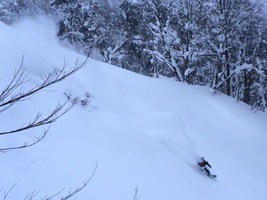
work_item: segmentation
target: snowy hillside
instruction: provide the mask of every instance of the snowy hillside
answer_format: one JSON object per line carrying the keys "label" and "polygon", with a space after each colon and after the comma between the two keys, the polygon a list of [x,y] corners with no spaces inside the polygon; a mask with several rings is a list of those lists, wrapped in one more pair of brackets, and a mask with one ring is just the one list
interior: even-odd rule
{"label": "snowy hillside", "polygon": [[[7,199],[23,199],[32,192],[38,192],[35,199],[52,195],[65,189],[56,199],[82,185],[92,174],[97,162],[97,170],[92,180],[77,196],[78,200],[132,200],[137,186],[140,200],[176,200],[181,199],[194,200],[201,199],[224,200],[265,200],[267,196],[267,162],[265,158],[267,154],[267,113],[254,112],[246,105],[224,95],[214,95],[210,89],[198,86],[191,86],[168,79],[158,79],[146,77],[100,62],[90,60],[85,68],[63,82],[40,93],[33,98],[14,107],[0,116],[1,131],[25,123],[40,110],[45,114],[60,101],[65,101],[64,92],[72,93],[73,97],[85,98],[87,92],[91,95],[87,106],[77,105],[50,128],[48,135],[42,142],[30,148],[1,154],[0,177],[1,196],[16,183]],[[0,23],[0,53],[1,57],[0,78],[1,89],[8,82],[24,57],[24,65],[28,70],[32,83],[36,83],[54,67],[61,67],[66,59],[70,66],[78,59],[83,62],[84,57],[62,47],[57,40],[55,26],[50,22],[44,19],[36,21],[26,21],[9,27]],[[11,138],[1,138],[0,144],[4,146],[25,141],[42,133],[42,129],[36,129],[27,134],[17,135]],[[219,176],[215,179],[208,178],[195,164],[200,156],[205,156],[212,166],[212,172]]]}

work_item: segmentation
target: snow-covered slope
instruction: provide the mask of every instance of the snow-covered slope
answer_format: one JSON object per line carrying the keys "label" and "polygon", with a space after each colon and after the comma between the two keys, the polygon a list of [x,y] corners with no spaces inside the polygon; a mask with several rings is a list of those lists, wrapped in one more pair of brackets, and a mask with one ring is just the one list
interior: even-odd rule
{"label": "snow-covered slope", "polygon": [[[86,106],[78,105],[51,127],[48,135],[41,143],[28,149],[7,152],[0,155],[0,185],[2,194],[15,183],[17,183],[9,195],[9,199],[24,199],[30,192],[39,191],[35,199],[52,195],[65,188],[62,195],[79,186],[91,175],[97,162],[97,171],[87,187],[78,194],[78,200],[106,200],[133,199],[136,186],[141,200],[172,200],[183,199],[194,200],[199,199],[228,200],[234,199],[251,200],[265,200],[267,196],[267,162],[265,158],[267,154],[267,113],[254,112],[246,105],[224,95],[214,95],[210,89],[197,86],[190,86],[167,79],[156,79],[146,77],[90,59],[86,67],[68,79],[25,102],[0,115],[1,130],[24,123],[39,111],[48,111],[60,101],[64,101],[64,92],[69,92],[75,97],[84,98],[86,93],[90,93],[90,103]],[[79,58],[81,62],[84,57],[61,47],[56,38],[55,26],[47,20],[25,21],[10,27],[0,24],[0,53],[1,57],[0,78],[1,88],[12,76],[24,56],[24,64],[28,70],[33,83],[39,82],[39,76],[47,74],[54,66],[61,67],[66,59],[70,66]],[[215,179],[210,179],[197,168],[196,161],[202,155],[212,164],[212,172],[219,176]],[[11,138],[1,138],[1,146],[31,139],[32,135],[40,134],[43,129],[32,131],[25,135],[17,135]]]}

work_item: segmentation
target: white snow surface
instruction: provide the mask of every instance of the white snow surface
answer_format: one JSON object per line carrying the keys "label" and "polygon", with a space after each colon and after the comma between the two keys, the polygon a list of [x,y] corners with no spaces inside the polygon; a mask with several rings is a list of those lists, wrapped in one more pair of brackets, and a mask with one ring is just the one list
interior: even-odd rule
{"label": "white snow surface", "polygon": [[[21,102],[0,115],[0,131],[19,126],[34,118],[35,114],[40,110],[45,117],[53,107],[65,100],[64,92],[71,92],[74,97],[84,98],[87,91],[91,95],[88,106],[77,105],[69,112],[52,125],[48,134],[43,141],[33,147],[0,154],[1,196],[17,183],[7,198],[14,200],[23,199],[32,192],[38,192],[34,199],[40,199],[66,189],[54,199],[58,199],[80,186],[92,175],[97,162],[97,170],[91,181],[77,196],[77,200],[132,200],[137,186],[140,200],[176,200],[180,199],[195,200],[203,199],[222,200],[266,200],[267,196],[267,122],[267,113],[251,111],[249,106],[224,95],[213,95],[211,89],[199,86],[191,86],[165,78],[150,78],[127,71],[120,68],[102,63],[91,59],[85,68],[57,85],[50,87],[27,101]],[[0,23],[0,89],[2,90],[21,63],[24,55],[24,65],[28,70],[30,81],[26,86],[30,87],[40,81],[40,76],[44,76],[55,67],[62,67],[65,61],[72,67],[78,58],[81,63],[86,58],[61,46],[56,36],[56,26],[47,19],[36,19],[23,21],[10,27]],[[42,134],[43,128],[7,137],[1,136],[0,145],[21,144]],[[202,155],[212,164],[212,172],[219,176],[215,179],[211,179],[201,172],[196,163]]]}

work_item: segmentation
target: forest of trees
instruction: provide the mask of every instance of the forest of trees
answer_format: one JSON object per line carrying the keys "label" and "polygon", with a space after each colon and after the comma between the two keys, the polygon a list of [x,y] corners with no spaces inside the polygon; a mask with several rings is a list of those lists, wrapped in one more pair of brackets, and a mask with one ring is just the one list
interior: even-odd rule
{"label": "forest of trees", "polygon": [[122,0],[119,7],[112,7],[107,3],[94,0],[51,0],[47,1],[39,0],[6,0],[0,2],[0,21],[10,24],[25,16],[40,15],[47,15],[56,21],[58,28],[58,36],[61,40],[69,42],[79,53],[90,54],[105,62],[148,76],[165,76],[174,78],[178,81],[196,85],[204,85],[213,88],[215,93],[224,93],[246,103],[256,110],[266,110],[267,104],[267,25],[266,12],[262,3],[258,1],[242,0],[177,0],[167,3],[162,0],[141,0],[134,4],[131,0]]}

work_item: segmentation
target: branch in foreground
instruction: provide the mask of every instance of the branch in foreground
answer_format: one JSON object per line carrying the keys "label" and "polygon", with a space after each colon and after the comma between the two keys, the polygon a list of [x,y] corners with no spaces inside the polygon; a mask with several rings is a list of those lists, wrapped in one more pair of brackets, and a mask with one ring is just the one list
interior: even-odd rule
{"label": "branch in foreground", "polygon": [[[42,82],[36,86],[23,92],[23,88],[30,79],[27,79],[28,74],[26,73],[26,69],[23,65],[24,57],[18,70],[14,73],[13,77],[9,83],[0,94],[0,114],[8,109],[15,104],[29,99],[34,95],[42,91],[46,88],[55,84],[63,80],[76,72],[81,69],[87,64],[89,57],[88,57],[80,64],[78,59],[75,64],[73,68],[68,68],[68,64],[65,62],[62,69],[58,69],[54,68],[54,70],[46,76],[42,78]],[[5,151],[30,147],[40,142],[46,135],[49,129],[51,124],[68,112],[77,102],[67,99],[63,104],[59,103],[46,117],[42,117],[42,113],[40,112],[36,114],[35,118],[31,121],[22,125],[22,126],[8,130],[0,132],[0,136],[18,133],[31,129],[47,125],[50,125],[41,135],[37,137],[31,142],[27,142],[21,145],[8,147],[0,148],[0,152],[7,152]]]}
{"label": "branch in foreground", "polygon": [[[10,193],[14,188],[17,183],[15,182],[11,188],[6,192],[5,190],[4,192],[3,199],[1,200],[5,200],[9,197],[8,196]],[[1,193],[2,189],[2,187],[0,191]]]}
{"label": "branch in foreground", "polygon": [[[90,177],[88,178],[86,182],[83,182],[83,185],[80,187],[79,187],[73,191],[70,191],[68,195],[66,196],[61,197],[61,199],[59,200],[67,200],[73,197],[87,186],[87,184],[91,181],[94,176],[96,172],[98,163],[97,162],[94,170]],[[45,200],[51,200],[60,194],[65,190],[63,188],[61,191],[54,195],[46,198],[43,199]]]}
{"label": "branch in foreground", "polygon": [[49,125],[49,126],[46,130],[45,128],[43,134],[38,137],[36,137],[31,141],[33,142],[25,142],[24,144],[16,146],[8,147],[5,148],[5,147],[0,148],[0,152],[2,153],[6,153],[7,151],[20,149],[25,148],[27,148],[33,146],[38,143],[42,140],[44,139],[47,134],[49,130],[51,125]]}
{"label": "branch in foreground", "polygon": [[63,80],[76,72],[82,68],[86,65],[88,61],[88,57],[81,63],[79,63],[77,59],[75,66],[71,68],[68,71],[67,68],[68,64],[65,62],[62,69],[58,69],[56,68],[50,73],[46,76],[41,79],[43,79],[42,83],[32,88],[25,92],[22,92],[22,86],[27,82],[26,79],[27,78],[26,69],[23,65],[23,61],[17,72],[16,71],[12,80],[11,80],[9,85],[5,87],[5,88],[0,95],[0,109],[1,107],[0,113],[16,103],[17,102],[25,100],[35,94],[47,87],[55,84]]}
{"label": "branch in foreground", "polygon": [[69,101],[68,99],[64,104],[59,104],[49,115],[44,118],[42,118],[42,114],[40,112],[36,115],[34,120],[25,125],[21,126],[20,128],[14,129],[10,131],[6,131],[0,132],[0,136],[3,135],[9,134],[16,133],[24,131],[28,129],[30,129],[45,125],[54,123],[56,120],[68,112],[74,105],[74,103],[73,103],[64,110],[63,109]]}
{"label": "branch in foreground", "polygon": [[33,121],[29,122],[28,124],[24,125],[19,128],[8,131],[0,132],[0,136],[5,135],[16,133],[20,133],[27,130],[38,127],[48,125],[48,128],[44,129],[43,133],[39,136],[34,138],[31,142],[25,142],[24,144],[16,146],[6,147],[2,147],[0,148],[0,152],[4,153],[10,150],[14,150],[26,148],[33,146],[38,143],[42,140],[44,139],[48,132],[52,123],[56,122],[57,118],[58,119],[68,112],[75,104],[76,103],[73,103],[63,110],[66,106],[65,106],[69,101],[68,99],[64,104],[58,105],[49,115],[44,118],[43,119],[41,113],[38,113]]}
{"label": "branch in foreground", "polygon": [[142,197],[138,196],[138,187],[135,188],[135,193],[133,199],[134,200],[138,200]]}
{"label": "branch in foreground", "polygon": [[[90,177],[89,177],[85,183],[84,181],[82,186],[77,188],[76,190],[72,191],[69,192],[68,195],[61,197],[60,200],[66,200],[70,199],[76,195],[87,186],[90,181],[91,181],[95,174],[97,169],[97,162],[94,170]],[[4,189],[2,188],[1,187],[0,192],[4,191],[4,195],[2,199],[3,200],[7,200],[9,195],[14,188],[15,188],[16,184],[16,182],[7,192],[2,190]],[[33,200],[37,195],[40,191],[34,191],[30,193],[23,199],[26,200]],[[45,197],[41,199],[43,200],[52,200],[61,194],[64,190],[63,188],[62,190],[55,194],[49,197]],[[135,199],[133,200],[137,200],[139,199]]]}

